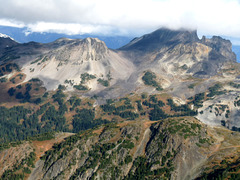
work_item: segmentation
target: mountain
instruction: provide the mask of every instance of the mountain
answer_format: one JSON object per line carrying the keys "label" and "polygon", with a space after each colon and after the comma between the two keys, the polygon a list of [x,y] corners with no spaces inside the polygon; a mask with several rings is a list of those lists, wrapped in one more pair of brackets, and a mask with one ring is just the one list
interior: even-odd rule
{"label": "mountain", "polygon": [[[195,77],[209,77],[217,74],[222,66],[227,62],[236,62],[236,56],[232,51],[231,42],[215,36],[211,39],[206,39],[204,36],[202,40],[198,39],[196,31],[188,31],[184,30],[174,31],[166,29],[160,29],[152,33],[133,40],[128,44],[116,51],[111,50],[102,42],[95,38],[88,38],[81,40],[60,39],[48,44],[32,43],[22,44],[11,48],[11,54],[8,49],[3,54],[1,58],[2,61],[7,58],[5,54],[12,55],[19,57],[16,62],[24,69],[24,73],[27,74],[26,80],[37,77],[41,79],[49,90],[56,89],[59,84],[63,84],[66,80],[71,81],[73,85],[77,85],[80,81],[81,74],[87,73],[97,75],[98,79],[101,75],[106,81],[108,73],[112,73],[113,78],[108,78],[112,80],[110,84],[113,85],[120,80],[124,80],[132,85],[136,85],[137,79],[142,71],[149,69],[158,74],[163,74],[160,72],[167,72],[166,76],[161,78],[168,82],[170,75],[192,75]],[[98,89],[98,87],[93,87],[94,82],[89,87],[93,91]],[[136,87],[129,87],[131,91]],[[66,72],[71,68],[71,73]]]}
{"label": "mountain", "polygon": [[[193,179],[211,179],[217,177],[224,177],[239,178],[239,173],[236,173],[240,167],[239,160],[239,152],[235,151],[239,143],[239,133],[234,133],[223,128],[208,127],[194,118],[184,117],[180,118],[170,118],[159,122],[135,121],[131,121],[103,126],[74,135],[60,133],[56,135],[56,140],[34,141],[31,142],[27,141],[22,144],[7,150],[2,150],[1,157],[5,167],[10,168],[11,166],[10,161],[14,162],[14,167],[21,171],[21,163],[27,162],[24,172],[29,180],[42,179],[101,179],[139,179],[143,178],[155,179],[161,178],[182,180]],[[12,170],[4,173],[2,177],[4,179],[11,178],[16,170]],[[18,152],[18,161],[12,159],[11,152]],[[49,144],[54,145],[49,150]]]}
{"label": "mountain", "polygon": [[80,39],[83,39],[88,37],[97,38],[105,42],[107,46],[108,47],[112,49],[116,49],[124,45],[129,42],[132,38],[131,36],[109,36],[90,34],[74,35],[70,35],[58,33],[50,33],[44,32],[46,33],[36,32],[31,32],[31,34],[27,28],[10,27],[6,26],[0,26],[0,33],[6,34],[15,39],[17,42],[22,43],[26,43],[34,41],[34,42],[43,43],[49,43],[54,41],[60,38]]}
{"label": "mountain", "polygon": [[232,51],[232,45],[230,41],[217,36],[199,39],[196,31],[182,29],[176,30],[161,28],[149,34],[134,39],[129,43],[118,49],[109,49],[105,43],[97,38],[72,39],[66,38],[61,38],[49,43],[30,42],[21,44],[6,36],[0,37],[0,127],[0,179],[133,179],[212,179],[218,177],[222,178],[239,179],[240,125],[239,115],[240,99],[239,95],[240,81],[240,67],[236,60],[236,56]]}
{"label": "mountain", "polygon": [[166,46],[170,48],[178,44],[183,43],[183,44],[188,43],[195,42],[199,41],[197,34],[197,31],[181,30],[172,30],[164,28],[161,28],[149,34],[142,36],[143,37],[133,39],[130,43],[126,45],[119,49],[126,50],[130,50],[151,51],[160,50],[161,48],[166,47]]}
{"label": "mountain", "polygon": [[201,41],[198,37],[196,31],[178,30],[171,30],[162,28],[150,34],[145,35],[139,38],[134,39],[128,44],[119,49],[123,51],[128,55],[132,55],[135,59],[135,63],[143,64],[143,61],[149,60],[143,65],[149,65],[157,67],[159,69],[166,67],[169,69],[165,71],[176,71],[176,68],[185,67],[186,71],[196,77],[214,75],[218,72],[223,63],[231,61],[234,62],[236,61],[236,55],[232,51],[232,47],[231,42],[215,36],[209,40],[204,37]]}
{"label": "mountain", "polygon": [[106,47],[105,43],[95,38],[88,38],[81,40],[73,40],[62,38],[51,43],[45,44],[35,43],[35,42],[17,45],[12,47],[6,48],[1,57],[1,61],[5,62],[12,56],[18,57],[15,62],[23,69],[23,73],[26,74],[25,82],[33,78],[37,78],[41,79],[48,90],[52,90],[57,88],[59,84],[63,84],[66,82],[71,82],[68,88],[72,89],[73,85],[77,85],[81,82],[81,77],[84,73],[91,74],[94,76],[93,80],[88,83],[88,87],[93,91],[101,89],[102,87],[98,85],[97,80],[102,79],[106,81],[111,78],[112,79],[111,83],[114,83],[119,80],[123,79],[127,79],[130,75],[134,68],[131,62],[121,57],[115,52]]}
{"label": "mountain", "polygon": [[2,34],[0,33],[1,42],[0,43],[0,47],[1,51],[2,49],[17,45],[18,43],[12,38],[4,34]]}

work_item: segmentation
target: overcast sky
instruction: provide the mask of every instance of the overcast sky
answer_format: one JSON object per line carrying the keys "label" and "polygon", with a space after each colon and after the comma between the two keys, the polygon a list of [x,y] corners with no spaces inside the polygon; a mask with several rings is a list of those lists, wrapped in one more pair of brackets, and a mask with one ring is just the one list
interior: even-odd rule
{"label": "overcast sky", "polygon": [[180,28],[197,29],[201,34],[210,35],[218,35],[236,37],[240,38],[240,2],[237,0],[0,0],[0,25],[4,25],[20,27],[27,27],[30,32],[52,32],[65,33],[71,35],[76,34],[91,33],[107,35],[140,35],[154,30],[161,27],[166,27],[176,29]]}

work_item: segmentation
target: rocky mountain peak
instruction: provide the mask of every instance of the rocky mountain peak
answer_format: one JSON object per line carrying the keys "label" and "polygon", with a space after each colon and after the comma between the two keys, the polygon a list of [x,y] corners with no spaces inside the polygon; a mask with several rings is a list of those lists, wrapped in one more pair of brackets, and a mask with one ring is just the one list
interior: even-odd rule
{"label": "rocky mountain peak", "polygon": [[99,60],[103,59],[107,56],[108,52],[108,49],[105,43],[102,41],[96,38],[86,38],[80,41],[81,42],[76,42],[75,46],[79,49],[79,53],[81,53],[84,58],[84,59],[89,60]]}
{"label": "rocky mountain peak", "polygon": [[180,43],[187,43],[198,42],[199,40],[198,36],[197,35],[197,31],[193,30],[187,30],[183,29],[177,30],[173,30],[165,28],[161,28],[149,34],[142,36],[143,37],[133,39],[130,43],[119,49],[124,50],[130,50],[134,49],[139,50],[147,49],[148,50],[152,50],[159,49],[166,46],[174,46]]}
{"label": "rocky mountain peak", "polygon": [[15,40],[11,37],[5,34],[0,33],[0,38],[8,38],[14,41]]}
{"label": "rocky mountain peak", "polygon": [[49,49],[53,49],[48,53],[47,52],[47,56],[51,59],[50,57],[55,57],[55,59],[60,61],[69,62],[76,64],[77,62],[77,64],[81,63],[85,61],[89,61],[93,60],[95,61],[102,60],[106,57],[108,53],[108,49],[105,43],[96,38],[76,39],[60,38],[52,43],[48,44]]}
{"label": "rocky mountain peak", "polygon": [[213,50],[214,51],[220,53],[221,55],[229,60],[234,61],[236,61],[236,56],[234,52],[232,52],[232,42],[231,44],[230,40],[223,39],[222,37],[218,36],[213,36],[213,37],[209,39],[204,36],[201,40],[202,43],[212,48]]}
{"label": "rocky mountain peak", "polygon": [[107,51],[108,48],[107,47],[105,43],[97,38],[91,38],[89,37],[84,39],[83,38],[82,43],[88,46],[89,48],[97,50],[106,51]]}
{"label": "rocky mountain peak", "polygon": [[0,49],[13,46],[17,44],[18,44],[14,39],[7,35],[0,33]]}

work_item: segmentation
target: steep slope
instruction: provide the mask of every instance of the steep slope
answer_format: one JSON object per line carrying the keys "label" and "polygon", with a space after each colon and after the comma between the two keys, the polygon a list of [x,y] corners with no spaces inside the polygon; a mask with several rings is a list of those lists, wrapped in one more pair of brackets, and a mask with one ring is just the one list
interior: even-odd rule
{"label": "steep slope", "polygon": [[[234,163],[239,155],[239,141],[240,137],[239,133],[232,134],[231,131],[221,128],[210,128],[191,117],[183,117],[179,118],[170,118],[162,120],[158,122],[144,121],[128,121],[118,124],[110,124],[106,126],[101,126],[96,129],[87,131],[68,137],[62,143],[57,143],[36,162],[34,159],[34,166],[30,167],[31,171],[28,179],[103,179],[157,179],[161,178],[185,180],[190,179],[194,179],[200,176],[204,176],[212,165],[220,163],[224,166],[221,162],[228,161]],[[16,149],[22,148],[27,145],[32,146],[28,143],[16,147]],[[35,153],[30,146],[29,152]],[[211,170],[217,170],[222,166],[216,167]],[[20,172],[14,171],[11,177],[16,174]],[[15,157],[20,160],[22,157]],[[10,170],[11,166],[6,169]]]}
{"label": "steep slope", "polygon": [[[116,53],[106,47],[105,43],[95,38],[88,38],[81,40],[71,40],[62,38],[52,43],[46,44],[32,43],[22,44],[11,49],[11,53],[17,57],[16,63],[18,63],[22,68],[24,73],[27,75],[25,81],[27,81],[33,78],[37,78],[41,79],[48,90],[52,90],[57,88],[59,84],[63,84],[67,82],[72,82],[68,84],[71,91],[73,85],[78,85],[82,79],[81,80],[81,75],[85,73],[95,76],[94,80],[87,82],[86,86],[92,90],[100,90],[104,88],[96,81],[100,78],[112,84],[119,80],[123,80],[127,79],[134,69],[134,67],[132,63],[126,59],[121,57]],[[2,62],[6,61],[2,56]],[[10,54],[5,51],[8,55]]]}
{"label": "steep slope", "polygon": [[14,46],[18,44],[14,39],[4,34],[1,34],[0,32],[0,50],[8,47]]}
{"label": "steep slope", "polygon": [[45,136],[46,137],[36,137],[31,141],[27,141],[15,143],[12,144],[12,147],[9,147],[9,149],[5,149],[1,150],[0,157],[0,173],[1,179],[23,179],[25,176],[25,180],[28,177],[35,165],[36,161],[38,161],[40,157],[54,145],[54,143],[58,143],[62,141],[67,137],[73,135],[72,133],[57,133],[53,135],[47,134],[44,135],[49,135],[49,137]]}
{"label": "steep slope", "polygon": [[119,49],[127,56],[134,59],[134,62],[139,65],[150,66],[148,67],[156,70],[154,71],[160,70],[168,72],[170,74],[174,74],[175,71],[179,74],[188,73],[197,77],[207,77],[215,75],[221,67],[225,62],[236,62],[236,55],[232,51],[232,47],[231,42],[215,36],[211,39],[206,39],[204,36],[202,40],[199,40],[198,36],[196,31],[186,30],[173,30],[162,28],[154,32],[135,39],[125,46]]}
{"label": "steep slope", "polygon": [[176,31],[164,28],[161,28],[149,34],[142,36],[143,37],[133,39],[130,43],[119,49],[122,50],[138,50],[146,52],[159,50],[164,47],[173,47],[177,45],[177,44],[184,43],[182,44],[197,42],[199,41],[196,31],[184,30],[185,29]]}
{"label": "steep slope", "polygon": [[37,77],[41,79],[49,90],[54,89],[60,84],[64,84],[66,80],[70,82],[74,85],[81,83],[81,74],[87,73],[95,76],[94,80],[89,81],[91,82],[86,82],[88,88],[94,91],[105,88],[97,83],[98,78],[101,78],[110,82],[110,84],[114,84],[117,80],[121,79],[124,80],[128,78],[131,73],[134,69],[134,66],[127,60],[118,56],[114,51],[109,50],[103,42],[97,39],[89,38],[82,40],[73,40],[61,39],[47,46],[53,47],[52,50],[38,57],[30,63],[24,65],[24,71],[27,75],[26,81],[34,77]]}

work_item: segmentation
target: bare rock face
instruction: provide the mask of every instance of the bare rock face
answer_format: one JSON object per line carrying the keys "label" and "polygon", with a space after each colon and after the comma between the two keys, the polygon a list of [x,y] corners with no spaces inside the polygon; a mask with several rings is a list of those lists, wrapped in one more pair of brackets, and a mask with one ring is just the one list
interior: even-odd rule
{"label": "bare rock face", "polygon": [[[79,40],[68,40],[62,39],[58,40],[57,44],[58,44],[57,48],[51,51],[47,54],[47,57],[50,58],[54,57],[57,60],[61,62],[68,62],[73,64],[82,63],[84,62],[82,61],[96,61],[103,60],[107,57],[108,53],[108,49],[105,44],[105,43],[96,38],[85,38],[87,39]],[[68,41],[64,43],[63,41]]]}
{"label": "bare rock face", "polygon": [[[202,41],[198,37],[196,31],[188,30],[172,30],[163,28],[154,32],[132,40],[129,44],[119,49],[125,53],[125,55],[132,59],[134,63],[140,66],[151,66],[154,62],[154,67],[156,67],[156,70],[163,68],[170,74],[174,71],[175,73],[178,66],[180,68],[184,66],[185,70],[184,72],[197,77],[204,78],[216,75],[223,65],[228,62],[236,62],[236,55],[232,51],[232,46],[230,41],[215,36],[210,39],[203,37]],[[165,68],[167,65],[168,69]]]}
{"label": "bare rock face", "polygon": [[[202,38],[201,42],[206,45],[210,47],[215,51],[219,53],[224,57],[230,61],[236,61],[236,57],[235,53],[232,52],[232,45],[230,41],[228,40],[226,40],[218,36],[214,36],[210,39],[208,39],[204,37]],[[214,52],[210,55],[212,55],[211,59],[214,59],[219,57],[214,57]]]}
{"label": "bare rock face", "polygon": [[[132,72],[134,68],[133,64],[128,60],[120,56],[115,52],[108,49],[103,41],[96,38],[90,38],[74,40],[63,38],[52,43],[46,44],[36,44],[41,47],[37,47],[29,44],[25,46],[30,47],[30,51],[36,53],[29,55],[21,44],[20,50],[15,49],[18,53],[23,52],[16,61],[21,66],[23,67],[23,71],[27,76],[25,82],[33,78],[38,78],[43,81],[44,85],[49,91],[57,88],[60,83],[68,86],[68,90],[73,90],[73,86],[78,84],[82,81],[81,76],[82,74],[86,73],[95,77],[95,78],[83,85],[92,91],[99,91],[106,88],[97,82],[98,79],[100,78],[106,81],[110,84],[115,84],[119,80],[123,80],[128,78]],[[71,82],[70,84],[66,84],[66,82]]]}

